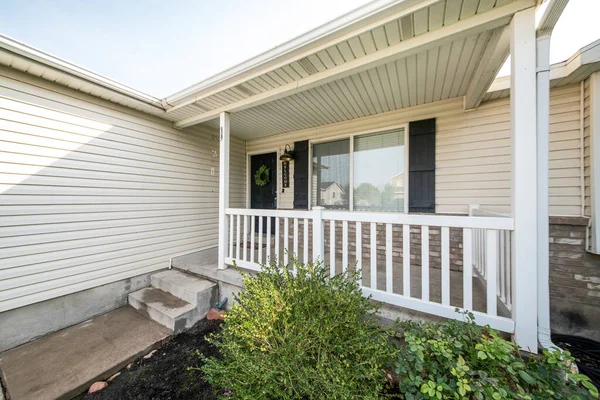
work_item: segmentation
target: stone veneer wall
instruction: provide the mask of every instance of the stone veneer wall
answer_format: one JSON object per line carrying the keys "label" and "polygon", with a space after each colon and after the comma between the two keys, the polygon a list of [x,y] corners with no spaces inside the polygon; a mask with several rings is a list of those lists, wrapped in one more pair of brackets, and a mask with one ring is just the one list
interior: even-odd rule
{"label": "stone veneer wall", "polygon": [[585,237],[588,218],[572,217],[550,217],[550,286],[551,308],[551,324],[553,331],[561,333],[581,335],[600,341],[600,256],[589,253],[585,249]]}

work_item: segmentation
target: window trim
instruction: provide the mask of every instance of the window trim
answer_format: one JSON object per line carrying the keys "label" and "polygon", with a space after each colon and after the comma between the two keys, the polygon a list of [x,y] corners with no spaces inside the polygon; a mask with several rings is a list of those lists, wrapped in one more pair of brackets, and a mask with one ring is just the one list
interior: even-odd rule
{"label": "window trim", "polygon": [[[355,132],[336,135],[315,139],[309,139],[309,182],[312,182],[313,176],[313,145],[318,144],[331,142],[346,139],[350,139],[350,171],[349,178],[350,182],[349,205],[348,211],[368,213],[370,211],[354,211],[354,201],[353,197],[354,193],[354,137],[372,134],[381,133],[392,130],[404,128],[404,168],[405,172],[404,179],[405,194],[404,201],[404,213],[408,215],[409,199],[409,152],[409,123],[404,123],[372,129],[368,129]],[[308,194],[308,209],[311,210],[313,206],[312,201],[312,184],[309,183]]]}

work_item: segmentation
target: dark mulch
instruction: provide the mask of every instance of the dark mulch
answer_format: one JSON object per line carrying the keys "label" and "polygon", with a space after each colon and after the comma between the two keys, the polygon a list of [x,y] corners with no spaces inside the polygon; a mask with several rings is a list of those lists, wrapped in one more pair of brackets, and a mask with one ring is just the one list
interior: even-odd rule
{"label": "dark mulch", "polygon": [[570,352],[574,358],[581,373],[587,375],[597,387],[600,387],[600,343],[596,341],[582,337],[570,335],[565,335],[553,334],[552,337],[553,342],[559,347]]}
{"label": "dark mulch", "polygon": [[149,359],[140,358],[132,363],[130,369],[125,368],[117,378],[110,383],[108,387],[94,394],[83,394],[77,397],[76,400],[147,400],[158,399],[162,400],[195,399],[216,399],[217,397],[213,390],[203,379],[200,371],[188,370],[188,367],[199,367],[201,363],[200,359],[194,354],[196,349],[206,356],[217,356],[217,349],[205,341],[205,336],[220,329],[221,321],[214,321],[202,320],[189,330],[176,336],[162,347]]}

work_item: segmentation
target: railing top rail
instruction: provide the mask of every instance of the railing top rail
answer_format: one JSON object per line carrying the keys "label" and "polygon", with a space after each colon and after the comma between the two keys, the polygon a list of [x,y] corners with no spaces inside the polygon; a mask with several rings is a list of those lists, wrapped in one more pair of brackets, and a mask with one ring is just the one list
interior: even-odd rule
{"label": "railing top rail", "polygon": [[307,218],[312,219],[313,215],[314,214],[310,211],[284,210],[266,209],[257,209],[235,208],[229,208],[226,210],[226,214],[231,215],[261,216],[264,217],[276,217],[299,218]]}
{"label": "railing top rail", "polygon": [[366,222],[418,225],[422,225],[440,227],[475,228],[506,230],[514,230],[513,218],[486,217],[453,216],[443,215],[431,215],[409,214],[360,212],[353,212],[329,211],[323,211],[323,219],[330,220],[343,221]]}
{"label": "railing top rail", "polygon": [[[401,214],[400,213],[344,211],[330,210],[324,210],[321,217],[325,220],[360,222],[371,223],[369,222],[416,225],[422,225],[438,227],[475,228],[487,229],[510,230],[514,229],[513,219],[506,217],[453,216],[443,215]],[[229,215],[238,215],[272,217],[303,218],[312,219],[314,215],[312,211],[285,210],[257,209],[228,208],[226,212]]]}

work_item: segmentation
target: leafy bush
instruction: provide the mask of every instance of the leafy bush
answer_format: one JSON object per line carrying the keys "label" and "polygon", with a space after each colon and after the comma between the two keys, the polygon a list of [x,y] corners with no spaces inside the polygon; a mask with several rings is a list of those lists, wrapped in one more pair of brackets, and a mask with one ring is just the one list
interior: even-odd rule
{"label": "leafy bush", "polygon": [[[399,389],[406,399],[585,399],[599,395],[587,376],[572,373],[570,367],[572,359],[567,352],[563,353],[544,351],[543,356],[532,356],[527,359],[522,358],[517,346],[499,337],[497,332],[487,327],[478,327],[473,320],[473,315],[466,313],[467,323],[459,321],[450,321],[439,324],[406,322],[402,323],[406,344],[399,347],[396,371],[400,377]],[[569,381],[565,381],[565,376],[569,376]]]}
{"label": "leafy bush", "polygon": [[237,302],[226,315],[222,332],[208,339],[218,347],[221,357],[206,359],[202,368],[208,383],[237,399],[321,399],[378,398],[386,382],[384,364],[393,363],[393,349],[390,345],[388,333],[377,325],[373,313],[373,305],[363,297],[354,276],[339,275],[329,279],[327,271],[321,264],[302,265],[295,262],[296,275],[275,265],[263,266],[263,273],[244,277],[245,291],[236,296]]}

